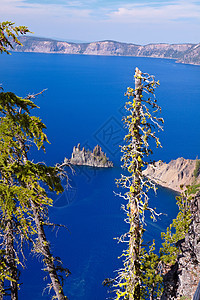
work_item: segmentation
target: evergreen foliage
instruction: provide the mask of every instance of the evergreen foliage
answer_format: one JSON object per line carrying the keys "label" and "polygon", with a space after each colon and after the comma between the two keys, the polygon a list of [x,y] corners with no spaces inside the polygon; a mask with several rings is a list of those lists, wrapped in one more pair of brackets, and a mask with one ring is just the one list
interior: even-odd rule
{"label": "evergreen foliage", "polygon": [[154,253],[155,249],[155,242],[153,239],[153,242],[148,251],[143,247],[141,250],[141,299],[160,299],[161,296],[163,291],[163,286],[162,267],[162,263],[160,259],[160,256]]}
{"label": "evergreen foliage", "polygon": [[15,23],[8,21],[4,21],[6,22],[0,22],[0,53],[4,52],[8,54],[10,54],[10,53],[7,49],[9,46],[12,50],[14,48],[13,44],[17,44],[22,46],[22,45],[18,38],[19,35],[25,35],[26,33],[30,33],[30,32],[26,26],[15,26],[14,27]]}
{"label": "evergreen foliage", "polygon": [[166,265],[169,266],[173,265],[175,263],[180,250],[178,246],[177,247],[177,242],[184,239],[186,234],[188,231],[191,220],[192,214],[191,216],[190,205],[191,201],[193,197],[194,196],[190,195],[191,191],[191,187],[189,185],[186,190],[182,192],[182,194],[181,195],[176,197],[177,203],[179,210],[176,219],[174,219],[168,228],[167,227],[166,233],[161,233],[161,238],[163,239],[162,248],[160,248],[160,254],[162,262]]}
{"label": "evergreen foliage", "polygon": [[160,254],[158,255],[154,253],[155,249],[155,244],[154,240],[152,244],[149,248],[149,251],[146,251],[144,247],[141,250],[141,259],[142,281],[142,288],[141,299],[160,299],[161,296],[164,289],[163,282],[163,276],[169,271],[170,267],[176,263],[178,256],[181,252],[181,244],[184,240],[185,236],[188,231],[192,216],[190,209],[191,202],[193,198],[191,192],[194,188],[192,186],[188,186],[186,190],[181,193],[181,195],[176,197],[177,203],[179,210],[176,218],[172,222],[165,232],[161,233],[161,236],[163,240],[162,246],[160,249]]}
{"label": "evergreen foliage", "polygon": [[17,291],[19,287],[18,280],[18,266],[23,264],[23,250],[23,244],[24,240],[32,242],[34,252],[42,254],[45,269],[49,274],[51,281],[49,288],[53,288],[55,294],[54,298],[61,300],[66,299],[63,292],[62,283],[59,278],[64,271],[67,277],[69,273],[67,268],[63,268],[60,260],[52,256],[49,243],[46,238],[44,229],[44,225],[49,223],[48,218],[48,206],[52,205],[53,200],[47,196],[47,189],[60,193],[63,191],[60,178],[60,173],[63,173],[63,169],[58,165],[54,167],[47,166],[41,163],[35,163],[28,159],[30,147],[34,145],[39,149],[45,150],[44,143],[49,141],[44,131],[46,127],[39,118],[31,115],[31,110],[38,107],[35,103],[29,99],[23,99],[10,92],[6,93],[2,92],[0,94],[0,186],[1,242],[0,258],[1,260],[0,287],[2,295],[7,289],[4,283],[6,278],[10,283],[11,295],[11,299],[17,299]]}

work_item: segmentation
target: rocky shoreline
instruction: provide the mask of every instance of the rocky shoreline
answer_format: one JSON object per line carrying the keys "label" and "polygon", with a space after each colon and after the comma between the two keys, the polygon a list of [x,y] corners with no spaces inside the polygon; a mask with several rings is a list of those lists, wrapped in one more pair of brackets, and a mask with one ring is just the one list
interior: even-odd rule
{"label": "rocky shoreline", "polygon": [[41,38],[29,36],[24,36],[19,38],[24,47],[17,45],[13,51],[20,52],[52,53],[75,54],[94,55],[117,56],[124,56],[145,57],[160,58],[175,59],[177,63],[183,63],[187,64],[200,65],[200,43],[198,44],[187,43],[183,44],[172,44],[162,43],[143,45],[138,45],[131,43],[125,43],[114,41],[107,40],[89,43],[75,43],[53,40],[54,39]]}
{"label": "rocky shoreline", "polygon": [[195,176],[195,172],[197,161],[198,160],[185,159],[181,157],[177,159],[170,161],[168,164],[161,161],[156,162],[153,164],[148,166],[143,172],[144,175],[153,181],[157,184],[164,187],[171,189],[175,191],[180,192],[181,190],[180,186],[185,186],[194,184],[199,184],[200,182],[200,177],[198,173],[196,177]]}
{"label": "rocky shoreline", "polygon": [[76,145],[73,149],[72,156],[71,154],[71,159],[65,159],[65,163],[66,161],[73,165],[86,166],[102,168],[108,168],[113,167],[113,162],[109,161],[109,159],[106,155],[102,150],[100,146],[98,145],[92,150],[94,151],[86,150],[83,146],[82,150],[79,143],[76,148]]}

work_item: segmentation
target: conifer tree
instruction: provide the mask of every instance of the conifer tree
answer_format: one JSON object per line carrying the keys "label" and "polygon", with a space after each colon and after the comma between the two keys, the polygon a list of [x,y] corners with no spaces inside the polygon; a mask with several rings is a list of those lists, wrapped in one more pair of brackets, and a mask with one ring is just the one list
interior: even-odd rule
{"label": "conifer tree", "polygon": [[6,22],[0,22],[0,53],[5,52],[8,54],[10,54],[9,50],[8,52],[8,48],[9,46],[12,50],[14,48],[14,44],[22,45],[18,38],[19,35],[24,35],[31,32],[29,30],[26,26],[15,26],[14,27],[15,23],[8,21],[4,21]]}
{"label": "conifer tree", "polygon": [[[63,278],[60,273],[64,272],[67,277],[70,271],[62,267],[62,263],[59,258],[54,258],[50,250],[50,246],[46,238],[44,229],[44,225],[48,223],[48,206],[52,204],[52,200],[47,195],[46,189],[41,184],[41,183],[51,190],[59,193],[63,191],[60,179],[60,174],[63,173],[63,166],[49,167],[43,164],[36,164],[28,160],[28,154],[31,144],[35,144],[38,149],[44,148],[44,142],[48,142],[47,138],[43,131],[46,128],[39,118],[30,115],[30,110],[37,107],[30,99],[35,97],[30,95],[28,99],[23,99],[12,93],[5,93],[1,92],[0,95],[0,194],[0,207],[1,221],[0,228],[1,232],[0,267],[0,300],[7,291],[11,289],[11,300],[18,300],[18,290],[19,286],[18,281],[18,265],[22,263],[16,250],[16,244],[21,240],[20,249],[23,254],[23,239],[31,240],[34,246],[35,252],[42,254],[45,267],[51,279],[51,283],[49,289],[53,288],[55,294],[54,298],[61,300],[68,298],[64,294],[62,286]],[[14,26],[13,22],[8,21],[0,23],[0,52],[10,53],[7,48],[13,49],[14,44],[22,45],[18,38],[19,35],[23,35],[30,32],[26,26]],[[4,285],[5,280],[10,281],[10,288],[6,289]],[[37,236],[36,240],[32,239],[35,234]]]}
{"label": "conifer tree", "polygon": [[[127,128],[128,132],[125,138],[126,143],[122,148],[123,155],[122,159],[124,168],[129,172],[129,175],[122,175],[121,179],[117,181],[117,184],[128,190],[124,195],[119,194],[127,203],[123,207],[127,216],[125,220],[129,225],[129,231],[118,239],[119,241],[128,243],[128,248],[122,254],[124,264],[123,268],[118,271],[118,275],[114,284],[116,295],[115,299],[137,300],[141,299],[141,282],[142,278],[141,269],[141,249],[142,237],[144,230],[145,218],[144,214],[147,209],[151,212],[151,217],[155,219],[156,212],[148,206],[149,199],[147,193],[150,188],[155,188],[154,184],[147,178],[144,177],[142,171],[143,167],[148,164],[148,156],[153,152],[149,147],[149,139],[155,139],[157,147],[161,145],[155,134],[155,128],[162,129],[160,122],[163,123],[163,119],[157,117],[157,112],[161,110],[154,95],[154,90],[160,83],[155,81],[154,77],[143,73],[136,67],[135,76],[135,89],[128,87],[126,95],[128,99],[125,106],[128,115],[124,118],[124,122]],[[147,92],[146,100],[141,93]]]}
{"label": "conifer tree", "polygon": [[155,242],[153,239],[153,243],[149,246],[149,250],[148,250],[143,246],[141,249],[141,299],[149,299],[151,300],[156,299],[160,299],[161,296],[163,291],[163,275],[162,270],[163,272],[162,262],[160,258],[160,256],[155,253]]}
{"label": "conifer tree", "polygon": [[[18,287],[17,283],[18,279],[18,273],[16,260],[16,251],[14,251],[14,230],[16,232],[16,223],[13,218],[12,214],[8,208],[10,203],[12,202],[10,198],[10,192],[11,182],[13,185],[13,180],[11,175],[9,173],[5,178],[2,166],[2,162],[10,162],[9,151],[5,151],[6,144],[1,139],[0,143],[1,151],[0,149],[1,154],[0,163],[1,167],[0,172],[1,188],[0,192],[1,196],[0,198],[1,206],[1,217],[0,228],[2,233],[1,236],[2,240],[0,254],[0,295],[0,299],[2,300],[5,293],[4,282],[5,279],[10,281],[11,285],[11,299],[18,299]],[[19,35],[24,35],[29,32],[30,32],[26,26],[14,26],[13,22],[7,21],[0,23],[0,53],[4,52],[10,54],[7,48],[13,49],[13,45],[16,44],[22,45],[18,38]],[[5,124],[1,121],[1,133],[5,128]],[[23,193],[18,190],[18,194],[20,197]],[[15,191],[16,193],[17,188],[16,186]]]}
{"label": "conifer tree", "polygon": [[165,266],[169,267],[175,264],[178,255],[180,250],[177,246],[177,242],[178,242],[185,239],[185,236],[188,232],[191,221],[192,216],[190,207],[193,196],[190,191],[194,190],[192,186],[187,186],[187,188],[183,191],[182,191],[181,195],[176,197],[177,202],[176,204],[178,205],[179,211],[176,218],[175,218],[167,229],[165,233],[163,232],[161,233],[161,237],[163,240],[162,246],[160,249],[160,254],[161,260]]}
{"label": "conifer tree", "polygon": [[34,163],[28,159],[29,148],[34,144],[39,149],[44,147],[44,142],[48,142],[47,138],[44,132],[45,126],[39,118],[31,115],[30,111],[37,107],[35,103],[29,99],[23,99],[10,92],[6,93],[0,92],[0,159],[0,207],[3,222],[1,228],[2,238],[1,249],[2,267],[0,277],[2,294],[6,290],[3,289],[4,279],[10,280],[11,289],[11,300],[18,299],[18,272],[17,267],[21,263],[17,249],[16,244],[25,239],[29,240],[31,239],[34,246],[34,251],[42,255],[45,268],[49,275],[51,280],[49,288],[54,290],[55,294],[54,298],[61,300],[67,299],[64,294],[59,272],[65,272],[67,276],[69,273],[68,269],[63,268],[60,260],[55,259],[50,250],[50,245],[46,238],[44,227],[48,220],[48,206],[52,205],[52,200],[47,195],[45,186],[51,190],[59,193],[63,191],[59,175],[62,170],[60,166],[50,167],[40,163]]}
{"label": "conifer tree", "polygon": [[158,256],[155,252],[155,242],[150,246],[148,251],[143,247],[141,250],[141,259],[142,281],[142,294],[141,299],[160,299],[162,293],[167,291],[168,287],[164,285],[163,279],[164,275],[169,271],[171,266],[177,262],[178,256],[182,252],[181,247],[182,241],[184,243],[185,237],[188,232],[192,217],[191,210],[191,202],[194,197],[195,191],[195,186],[187,186],[185,190],[182,189],[182,193],[178,196],[176,198],[179,211],[176,218],[172,222],[165,232],[160,233],[163,240],[162,246],[160,249],[160,253]]}

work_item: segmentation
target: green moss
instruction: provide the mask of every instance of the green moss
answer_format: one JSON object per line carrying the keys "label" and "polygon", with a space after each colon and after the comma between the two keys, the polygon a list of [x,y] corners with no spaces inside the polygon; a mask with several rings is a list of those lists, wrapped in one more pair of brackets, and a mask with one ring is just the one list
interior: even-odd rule
{"label": "green moss", "polygon": [[179,211],[175,220],[174,218],[172,222],[170,225],[167,229],[166,233],[162,232],[161,234],[161,238],[163,239],[162,247],[160,248],[160,252],[161,260],[167,265],[172,265],[175,263],[180,250],[176,245],[177,242],[185,238],[185,235],[188,231],[191,220],[191,213],[190,208],[192,197],[191,195],[190,197],[191,191],[191,187],[188,187],[186,191],[182,192],[182,194],[181,195],[176,197],[178,208],[179,206]]}
{"label": "green moss", "polygon": [[195,179],[199,176],[200,172],[200,160],[198,159],[196,159],[196,164],[195,169],[193,174],[195,178]]}
{"label": "green moss", "polygon": [[193,184],[195,185],[191,185],[189,189],[189,195],[194,194],[195,194],[199,191],[200,187],[200,184],[195,184],[197,185]]}

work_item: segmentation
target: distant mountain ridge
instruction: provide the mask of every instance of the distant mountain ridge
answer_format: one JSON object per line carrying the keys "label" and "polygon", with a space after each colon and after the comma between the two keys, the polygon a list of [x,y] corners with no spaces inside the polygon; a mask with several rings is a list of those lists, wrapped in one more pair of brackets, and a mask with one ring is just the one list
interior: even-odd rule
{"label": "distant mountain ridge", "polygon": [[198,44],[184,43],[186,44],[172,44],[162,43],[143,45],[145,46],[129,43],[125,43],[108,40],[89,43],[76,43],[61,41],[46,38],[42,38],[27,36],[23,36],[25,37],[20,37],[20,41],[22,42],[23,46],[16,45],[14,51],[19,52],[28,52],[51,53],[76,54],[93,55],[123,56],[145,57],[166,58],[171,59],[175,59],[179,63],[184,63],[191,64],[200,65],[200,43]]}

